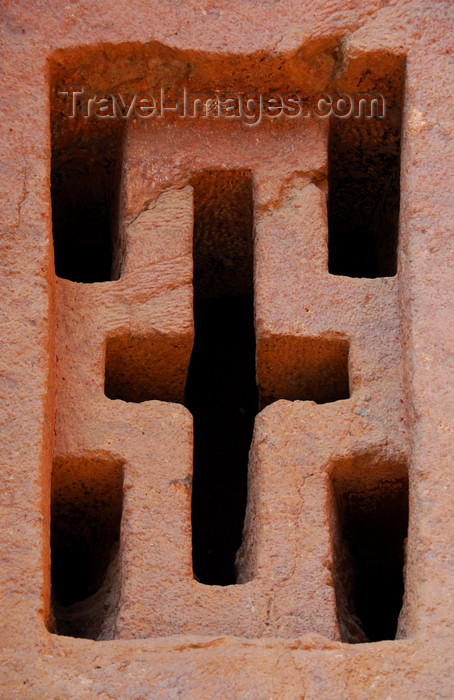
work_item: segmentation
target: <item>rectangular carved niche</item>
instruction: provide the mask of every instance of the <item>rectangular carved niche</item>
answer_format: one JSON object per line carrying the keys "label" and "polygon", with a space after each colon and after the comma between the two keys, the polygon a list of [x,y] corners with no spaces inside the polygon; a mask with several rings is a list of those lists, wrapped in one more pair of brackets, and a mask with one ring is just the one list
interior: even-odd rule
{"label": "rectangular carved niche", "polygon": [[51,520],[51,563],[53,620],[51,624],[51,630],[63,635],[93,639],[110,638],[119,592],[118,562],[123,496],[123,469],[121,463],[112,459],[82,457],[78,458],[59,459],[54,462],[52,475]]}
{"label": "rectangular carved niche", "polygon": [[345,113],[334,110],[330,118],[328,161],[328,217],[329,239],[329,273],[336,275],[369,278],[396,276],[399,231],[401,138],[403,105],[405,86],[405,61],[403,57],[385,52],[378,52],[358,59],[357,65],[351,64],[351,82],[346,82],[343,96],[349,104]]}
{"label": "rectangular carved niche", "polygon": [[349,343],[346,339],[333,337],[308,337],[277,336],[262,339],[260,346],[259,387],[262,407],[280,399],[313,401],[321,404],[350,398],[348,363]]}
{"label": "rectangular carved niche", "polygon": [[187,371],[187,348],[180,336],[173,337],[151,332],[148,337],[140,337],[129,334],[113,336],[107,339],[105,361],[105,393],[108,398],[137,403],[154,400],[173,402],[183,402],[185,380]]}
{"label": "rectangular carved niche", "polygon": [[334,502],[333,523],[334,571],[339,626],[343,641],[351,642],[377,641],[395,638],[398,630],[398,618],[403,604],[405,551],[408,523],[408,478],[406,465],[398,461],[390,462],[371,455],[362,455],[335,463],[331,473]]}

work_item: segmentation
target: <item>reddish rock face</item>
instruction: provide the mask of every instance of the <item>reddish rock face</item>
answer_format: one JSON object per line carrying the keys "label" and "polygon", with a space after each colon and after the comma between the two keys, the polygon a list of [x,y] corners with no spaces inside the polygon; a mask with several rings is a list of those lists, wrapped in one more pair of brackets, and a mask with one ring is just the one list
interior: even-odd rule
{"label": "reddish rock face", "polygon": [[[446,107],[452,72],[452,21],[449,4],[424,5],[412,0],[402,8],[334,1],[309,10],[298,3],[270,6],[154,3],[117,8],[89,1],[80,7],[52,3],[38,14],[27,1],[5,12],[3,94],[5,102],[2,237],[3,472],[1,536],[1,681],[5,697],[264,697],[452,697],[454,563],[451,555],[453,486],[450,473],[454,419],[451,317],[453,118]],[[371,118],[357,112],[353,103],[366,93],[385,97],[386,111]],[[86,96],[65,99],[71,85],[98,96],[90,108]],[[299,116],[290,110],[296,92],[302,100]],[[333,109],[329,119],[318,105]]]}

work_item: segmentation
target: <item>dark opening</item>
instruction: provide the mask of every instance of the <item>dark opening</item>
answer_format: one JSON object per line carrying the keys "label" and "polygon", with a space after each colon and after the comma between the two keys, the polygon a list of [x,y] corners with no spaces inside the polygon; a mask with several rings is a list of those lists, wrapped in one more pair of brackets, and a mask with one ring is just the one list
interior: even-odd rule
{"label": "dark opening", "polygon": [[53,234],[56,276],[76,282],[92,283],[111,280],[112,258],[112,242],[118,195],[119,133],[112,128],[112,133],[107,137],[87,134],[81,135],[79,142],[66,147],[54,144],[52,156],[51,187]]}
{"label": "dark opening", "polygon": [[401,131],[400,108],[387,109],[385,119],[349,117],[345,119],[332,117],[330,121],[329,150],[328,226],[329,230],[329,273],[336,275],[371,278],[396,275],[397,269],[397,258],[400,193],[400,151]]}
{"label": "dark opening", "polygon": [[108,622],[107,617],[115,612],[112,607],[119,584],[118,575],[118,554],[122,511],[123,487],[122,465],[116,462],[85,459],[70,459],[54,463],[52,475],[51,545],[52,604],[55,621],[55,631],[59,634],[96,639]]}
{"label": "dark opening", "polygon": [[108,398],[138,403],[153,400],[182,403],[184,399],[184,390],[190,347],[190,339],[183,336],[176,337],[155,333],[145,337],[126,335],[115,336],[107,339],[106,346],[105,375],[105,393]]}
{"label": "dark opening", "polygon": [[280,336],[261,339],[259,357],[259,378],[260,404],[262,408],[279,399],[313,401],[321,404],[350,398],[348,365],[349,345],[348,340],[340,338]]}
{"label": "dark opening", "polygon": [[395,639],[399,615],[403,604],[405,551],[408,523],[408,479],[406,467],[401,464],[382,464],[363,457],[336,466],[332,475],[336,508],[334,533],[335,573],[338,616],[342,640],[348,642],[375,641]]}
{"label": "dark opening", "polygon": [[194,576],[204,584],[230,585],[236,583],[235,556],[241,542],[247,497],[248,453],[252,437],[254,418],[258,408],[258,395],[255,378],[255,343],[253,301],[253,195],[251,174],[244,171],[209,171],[193,177],[194,199],[194,306],[195,338],[186,387],[186,404],[194,417],[194,461],[192,515]]}

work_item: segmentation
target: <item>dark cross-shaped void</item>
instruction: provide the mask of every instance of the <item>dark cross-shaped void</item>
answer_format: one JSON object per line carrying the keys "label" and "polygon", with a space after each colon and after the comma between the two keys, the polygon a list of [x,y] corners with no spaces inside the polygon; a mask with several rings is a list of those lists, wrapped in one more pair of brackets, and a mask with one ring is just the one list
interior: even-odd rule
{"label": "dark cross-shaped void", "polygon": [[[194,417],[194,452],[192,513],[194,574],[201,583],[223,585],[235,584],[235,555],[241,543],[247,496],[248,455],[252,437],[254,419],[259,407],[255,363],[253,252],[253,187],[251,173],[247,171],[220,170],[198,173],[191,181],[194,191],[194,231],[193,235],[195,340],[186,387],[186,404]],[[266,370],[261,372],[261,407],[281,398],[325,402],[348,398],[348,342],[339,340],[292,338],[283,336],[268,342],[262,340],[262,359]]]}
{"label": "dark cross-shaped void", "polygon": [[[253,229],[254,223],[253,186],[251,172],[243,170],[219,170],[199,172],[190,179],[194,192],[194,230],[193,234],[195,339],[186,385],[185,402],[194,420],[193,498],[192,502],[193,560],[194,575],[203,584],[224,586],[236,583],[235,558],[241,542],[247,499],[248,458],[255,416],[259,408],[259,394],[256,381],[255,356],[253,260]],[[339,505],[340,547],[350,549],[348,579],[353,587],[343,608],[351,615],[361,616],[368,639],[389,638],[395,629],[403,585],[402,558],[406,511],[399,501],[397,510],[402,522],[390,559],[383,558],[373,539],[373,532],[383,532],[383,523],[397,520],[387,511],[387,497],[376,519],[367,521]],[[348,399],[350,395],[348,369],[349,341],[341,338],[276,336],[260,339],[260,407],[280,399],[314,401],[321,403]],[[105,393],[111,398],[128,401],[175,400],[166,389],[160,390],[154,375],[149,376],[154,350],[153,343],[145,338],[130,338],[107,340]],[[377,581],[390,581],[390,593],[383,598],[378,622],[369,614],[377,599],[376,589],[367,584],[370,572]],[[365,544],[360,553],[355,548],[357,535],[363,537]],[[351,503],[348,484],[341,492]],[[362,551],[369,552],[371,561],[363,562]],[[366,496],[359,504],[368,503]]]}

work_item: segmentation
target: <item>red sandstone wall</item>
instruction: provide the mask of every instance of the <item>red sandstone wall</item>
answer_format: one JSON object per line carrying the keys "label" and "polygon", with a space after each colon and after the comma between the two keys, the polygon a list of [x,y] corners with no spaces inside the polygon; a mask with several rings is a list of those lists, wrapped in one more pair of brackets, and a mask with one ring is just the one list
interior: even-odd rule
{"label": "red sandstone wall", "polygon": [[[315,697],[452,697],[452,629],[454,581],[451,466],[454,417],[452,346],[452,116],[449,109],[452,69],[452,4],[412,2],[397,6],[377,3],[253,4],[129,3],[126,8],[100,3],[34,5],[23,1],[4,9],[2,218],[2,412],[3,480],[0,524],[1,672],[2,697]],[[214,170],[252,172],[254,215],[254,282],[257,376],[263,409],[256,418],[249,462],[248,504],[236,586],[207,586],[193,577],[191,534],[192,417],[181,403],[194,335],[192,304],[194,187],[201,193],[201,217],[209,218],[203,187],[189,175]],[[324,90],[381,89],[403,111],[400,128],[392,111],[384,131],[337,132],[351,165],[364,147],[379,149],[386,139],[392,154],[401,128],[399,244],[396,275],[355,277],[329,274],[327,200],[333,159],[326,120],[265,122],[257,127],[222,123],[137,120],[126,125],[64,120],[55,86],[82,82],[94,90],[141,90],[158,80],[170,86],[182,80],[194,89],[303,89],[307,95]],[[395,639],[368,643],[349,606],[350,571],[336,499],[352,494],[379,493],[379,499],[404,492],[408,472],[409,518],[405,571],[405,600]],[[97,153],[120,153],[114,188],[116,243],[113,280],[88,284],[55,277],[49,174]],[[108,532],[120,531],[120,544],[110,560],[108,575],[88,609],[59,612],[51,602],[51,517],[63,520],[61,538],[70,537],[76,508],[87,503],[87,529],[92,532],[102,512]],[[79,638],[64,634],[76,613]],[[95,200],[104,201],[102,165]],[[74,177],[75,196],[83,178]]]}

